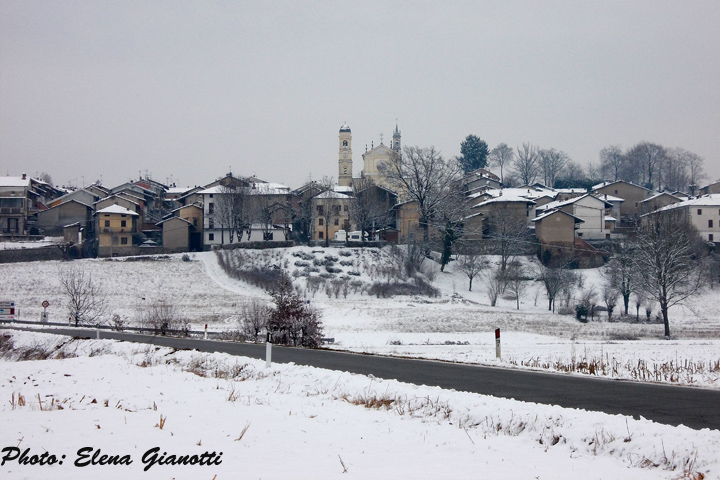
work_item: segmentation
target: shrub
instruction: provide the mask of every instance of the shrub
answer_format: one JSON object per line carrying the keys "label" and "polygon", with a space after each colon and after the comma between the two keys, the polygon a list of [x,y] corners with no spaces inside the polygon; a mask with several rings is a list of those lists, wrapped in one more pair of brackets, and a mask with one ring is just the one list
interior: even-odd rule
{"label": "shrub", "polygon": [[256,299],[243,303],[240,307],[239,333],[256,343],[261,339],[261,333],[267,328],[270,310],[263,302]]}
{"label": "shrub", "polygon": [[179,334],[185,336],[189,336],[190,325],[190,321],[179,314],[173,305],[163,302],[159,302],[140,311],[140,322],[142,326],[151,327],[156,335]]}
{"label": "shrub", "polygon": [[587,321],[588,310],[587,306],[582,304],[579,304],[575,306],[575,313],[576,319],[584,323],[588,322]]}
{"label": "shrub", "polygon": [[319,346],[322,335],[322,326],[319,313],[308,306],[293,290],[291,281],[284,275],[273,291],[269,292],[273,298],[274,306],[269,313],[267,327],[273,343],[314,348]]}

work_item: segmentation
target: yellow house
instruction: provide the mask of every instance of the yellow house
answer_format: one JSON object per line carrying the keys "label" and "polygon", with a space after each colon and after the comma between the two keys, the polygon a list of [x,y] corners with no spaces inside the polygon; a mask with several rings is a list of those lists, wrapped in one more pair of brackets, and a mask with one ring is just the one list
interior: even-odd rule
{"label": "yellow house", "polygon": [[352,198],[342,194],[332,191],[326,191],[312,198],[313,211],[312,209],[313,220],[312,222],[313,230],[312,239],[318,241],[325,241],[332,240],[339,230],[344,230],[347,232],[351,230],[350,215],[350,210]]}
{"label": "yellow house", "polygon": [[98,224],[97,228],[98,238],[99,256],[111,256],[128,254],[132,253],[133,241],[133,234],[138,233],[138,214],[119,205],[112,205],[96,212]]}

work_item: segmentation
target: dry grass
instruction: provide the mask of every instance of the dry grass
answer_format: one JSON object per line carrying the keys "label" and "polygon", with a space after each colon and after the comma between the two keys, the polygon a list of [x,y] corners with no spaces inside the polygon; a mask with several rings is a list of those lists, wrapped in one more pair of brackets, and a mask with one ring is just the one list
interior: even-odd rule
{"label": "dry grass", "polygon": [[161,413],[159,423],[158,422],[155,426],[155,428],[159,428],[161,430],[164,428],[167,418],[165,415],[164,417]]}

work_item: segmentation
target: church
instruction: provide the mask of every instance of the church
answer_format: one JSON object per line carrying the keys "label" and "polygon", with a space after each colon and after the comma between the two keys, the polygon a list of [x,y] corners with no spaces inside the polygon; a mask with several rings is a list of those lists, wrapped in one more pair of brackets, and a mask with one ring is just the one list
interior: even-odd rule
{"label": "church", "polygon": [[[376,147],[372,143],[369,151],[366,145],[366,152],[362,155],[363,161],[363,168],[359,177],[373,180],[376,185],[388,188],[387,182],[378,169],[378,165],[385,161],[389,161],[392,155],[401,154],[401,134],[396,123],[391,146],[384,145],[382,134],[380,144]],[[340,127],[339,134],[338,181],[338,187],[351,187],[353,178],[352,173],[353,160],[352,157],[352,133],[350,127],[345,123]]]}

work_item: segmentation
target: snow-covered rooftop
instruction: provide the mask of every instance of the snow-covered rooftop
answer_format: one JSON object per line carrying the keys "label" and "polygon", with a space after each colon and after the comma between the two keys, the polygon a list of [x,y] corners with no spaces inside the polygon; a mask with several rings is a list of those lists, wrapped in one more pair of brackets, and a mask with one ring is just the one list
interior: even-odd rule
{"label": "snow-covered rooftop", "polygon": [[720,207],[720,194],[711,194],[687,200],[665,206],[652,213],[672,210],[680,208],[701,207]]}
{"label": "snow-covered rooftop", "polygon": [[122,214],[126,215],[139,216],[138,214],[124,207],[117,205],[112,205],[102,209],[96,212],[99,214],[101,213],[106,214]]}
{"label": "snow-covered rooftop", "polygon": [[0,187],[28,187],[30,184],[30,180],[29,176],[24,179],[21,177],[6,176],[4,177],[0,177]]}
{"label": "snow-covered rooftop", "polygon": [[639,202],[640,203],[644,203],[649,202],[663,196],[669,196],[673,198],[678,201],[679,201],[683,200],[673,195],[666,192],[662,192],[654,195],[646,199]]}
{"label": "snow-covered rooftop", "polygon": [[573,215],[561,210],[553,209],[553,210],[540,215],[531,220],[532,222],[536,222],[548,217],[556,213],[564,214],[574,219],[576,223],[584,223],[585,221],[577,216]]}
{"label": "snow-covered rooftop", "polygon": [[346,195],[333,191],[328,190],[328,191],[323,192],[314,197],[314,198],[321,199],[346,199],[350,198]]}

